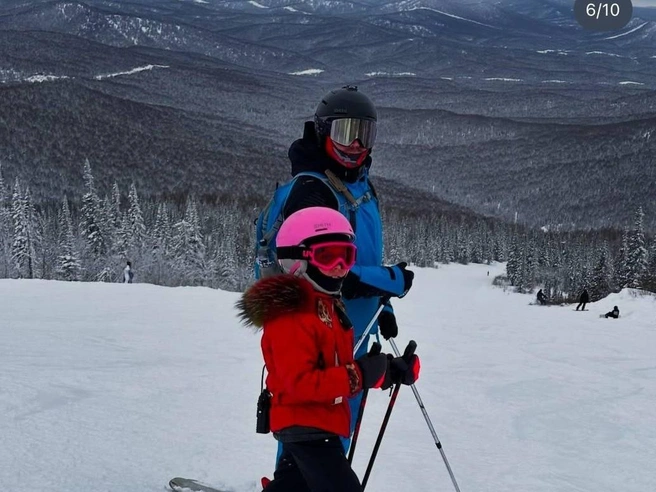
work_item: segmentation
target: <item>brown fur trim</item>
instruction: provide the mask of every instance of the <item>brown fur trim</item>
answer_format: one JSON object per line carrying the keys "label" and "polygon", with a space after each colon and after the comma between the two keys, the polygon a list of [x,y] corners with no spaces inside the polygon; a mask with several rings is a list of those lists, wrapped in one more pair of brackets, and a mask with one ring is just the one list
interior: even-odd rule
{"label": "brown fur trim", "polygon": [[284,274],[266,278],[259,280],[243,293],[236,305],[239,317],[246,326],[262,327],[264,323],[284,314],[304,311],[309,308],[312,297],[312,287],[307,281],[288,274]]}

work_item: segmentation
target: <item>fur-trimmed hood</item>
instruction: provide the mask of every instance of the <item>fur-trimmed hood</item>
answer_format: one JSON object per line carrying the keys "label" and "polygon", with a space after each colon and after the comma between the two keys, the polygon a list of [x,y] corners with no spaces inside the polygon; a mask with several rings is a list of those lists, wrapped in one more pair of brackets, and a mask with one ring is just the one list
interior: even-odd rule
{"label": "fur-trimmed hood", "polygon": [[317,294],[313,289],[310,283],[305,280],[289,274],[284,274],[260,279],[243,293],[236,305],[239,317],[246,326],[254,326],[261,329],[264,323],[284,314],[305,311],[311,307],[312,300]]}

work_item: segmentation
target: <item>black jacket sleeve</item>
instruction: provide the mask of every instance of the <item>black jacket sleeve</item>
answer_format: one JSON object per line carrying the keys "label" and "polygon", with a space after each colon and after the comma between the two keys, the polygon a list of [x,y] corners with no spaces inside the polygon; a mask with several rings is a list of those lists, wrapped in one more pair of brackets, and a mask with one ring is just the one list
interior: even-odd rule
{"label": "black jacket sleeve", "polygon": [[313,176],[301,176],[295,182],[290,191],[283,210],[283,217],[286,218],[297,211],[308,207],[321,206],[339,210],[339,203],[334,193],[326,183],[319,179]]}

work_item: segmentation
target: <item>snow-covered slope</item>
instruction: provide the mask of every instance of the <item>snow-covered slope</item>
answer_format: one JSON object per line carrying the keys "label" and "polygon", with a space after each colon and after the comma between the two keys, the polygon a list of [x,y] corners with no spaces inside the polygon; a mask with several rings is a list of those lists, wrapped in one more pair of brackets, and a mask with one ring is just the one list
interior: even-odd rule
{"label": "snow-covered slope", "polygon": [[[239,492],[256,491],[259,476],[272,473],[275,449],[274,438],[255,434],[255,409],[261,366],[258,335],[238,325],[233,308],[237,294],[201,288],[166,288],[150,285],[88,284],[47,281],[0,280],[0,479],[6,491],[127,492],[161,492],[170,476],[192,476]],[[533,297],[513,294],[491,286],[491,281],[504,267],[449,265],[436,270],[418,270],[415,285],[407,297],[395,303],[400,328],[399,345],[415,338],[422,361],[422,375],[418,387],[463,492],[515,490],[525,492],[644,492],[656,490],[656,370],[653,348],[656,344],[656,300],[629,290],[589,306],[589,312],[575,312],[572,306],[547,308],[528,305]],[[445,491],[454,490],[409,388],[401,391],[368,488],[377,491]],[[372,392],[354,465],[362,475],[388,400],[386,393]],[[616,321],[598,318],[617,303],[623,316]]]}

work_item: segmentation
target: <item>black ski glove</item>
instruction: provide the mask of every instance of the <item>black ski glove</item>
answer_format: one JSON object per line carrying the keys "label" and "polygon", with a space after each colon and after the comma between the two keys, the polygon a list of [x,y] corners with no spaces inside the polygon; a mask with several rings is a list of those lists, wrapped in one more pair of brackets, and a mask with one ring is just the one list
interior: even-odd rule
{"label": "black ski glove", "polygon": [[392,311],[384,310],[380,313],[378,319],[379,331],[385,340],[396,337],[398,334],[398,326],[396,320],[395,315]]}
{"label": "black ski glove", "polygon": [[375,342],[369,352],[356,360],[355,363],[359,370],[360,376],[360,383],[361,388],[377,388],[384,384],[386,377],[388,366],[388,358],[386,354],[380,353],[381,348],[380,344]]}
{"label": "black ski glove", "polygon": [[403,294],[398,297],[403,297],[409,291],[412,286],[414,277],[414,272],[410,270],[407,270],[407,262],[400,262],[392,267],[394,269],[398,269],[402,273],[404,282],[404,290]]}
{"label": "black ski glove", "polygon": [[395,357],[391,355],[387,355],[390,359],[389,364],[389,378],[393,384],[401,383],[399,384],[411,385],[415,383],[419,377],[420,369],[420,362],[419,358],[414,352],[416,345],[415,341],[411,341],[406,348],[403,356]]}

